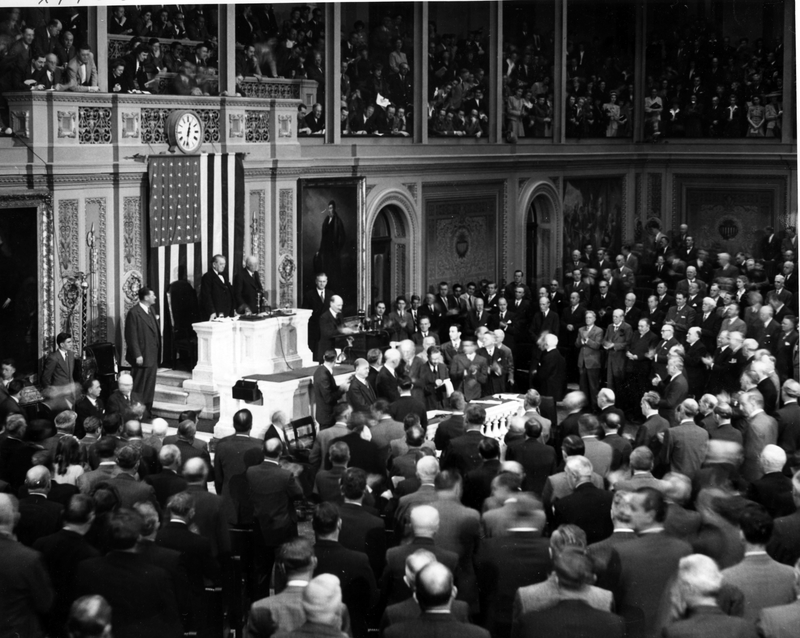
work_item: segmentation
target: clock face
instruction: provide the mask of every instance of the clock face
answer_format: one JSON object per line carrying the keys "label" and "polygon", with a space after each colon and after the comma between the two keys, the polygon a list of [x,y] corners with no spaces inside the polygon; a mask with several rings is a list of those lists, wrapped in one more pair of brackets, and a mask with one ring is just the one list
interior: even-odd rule
{"label": "clock face", "polygon": [[178,147],[185,153],[192,152],[198,149],[202,142],[202,125],[197,116],[193,113],[184,113],[175,125],[175,138]]}

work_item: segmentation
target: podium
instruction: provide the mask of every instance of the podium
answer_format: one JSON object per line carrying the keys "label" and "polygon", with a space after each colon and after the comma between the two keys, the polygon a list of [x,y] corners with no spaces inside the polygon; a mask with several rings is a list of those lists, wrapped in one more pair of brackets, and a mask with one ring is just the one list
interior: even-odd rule
{"label": "podium", "polygon": [[361,358],[366,359],[367,353],[370,349],[377,348],[383,352],[389,347],[390,339],[390,334],[386,331],[370,331],[366,332],[359,332],[348,335],[340,335],[334,338],[334,346],[337,350],[341,350],[344,355],[343,363],[354,364],[355,360]]}

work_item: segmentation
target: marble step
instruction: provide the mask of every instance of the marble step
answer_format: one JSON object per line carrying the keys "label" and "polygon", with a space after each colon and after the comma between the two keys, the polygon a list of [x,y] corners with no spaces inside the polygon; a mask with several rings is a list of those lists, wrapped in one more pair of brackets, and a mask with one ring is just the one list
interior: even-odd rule
{"label": "marble step", "polygon": [[[157,382],[155,390],[155,401],[172,404],[178,406],[187,406],[189,393],[183,390],[178,387],[165,385]],[[187,409],[186,407],[182,409]]]}
{"label": "marble step", "polygon": [[168,369],[160,369],[157,374],[157,384],[164,386],[170,386],[180,388],[186,380],[191,379],[191,373],[183,371]]}

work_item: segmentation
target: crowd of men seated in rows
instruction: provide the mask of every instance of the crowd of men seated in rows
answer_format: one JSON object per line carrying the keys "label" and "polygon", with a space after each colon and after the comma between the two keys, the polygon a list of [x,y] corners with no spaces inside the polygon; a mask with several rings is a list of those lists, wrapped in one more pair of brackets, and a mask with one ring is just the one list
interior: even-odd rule
{"label": "crowd of men seated in rows", "polygon": [[754,42],[744,36],[733,42],[727,34],[718,33],[708,23],[693,16],[684,16],[681,20],[657,22],[648,39],[646,55],[647,83],[644,107],[647,119],[647,136],[654,141],[665,138],[697,137],[726,138],[757,137],[780,138],[782,125],[783,61],[783,43],[780,35],[770,42],[758,37]]}

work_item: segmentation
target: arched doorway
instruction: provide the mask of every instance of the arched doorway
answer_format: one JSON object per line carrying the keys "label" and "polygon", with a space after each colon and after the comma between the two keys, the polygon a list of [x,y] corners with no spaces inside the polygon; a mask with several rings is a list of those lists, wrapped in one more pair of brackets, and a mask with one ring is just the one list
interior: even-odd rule
{"label": "arched doorway", "polygon": [[555,207],[551,198],[543,193],[538,193],[532,198],[527,215],[526,234],[527,262],[526,266],[529,278],[530,284],[536,288],[542,286],[552,278],[561,276],[558,270],[560,265],[556,253],[557,240]]}
{"label": "arched doorway", "polygon": [[371,273],[369,306],[379,299],[386,301],[388,308],[395,296],[406,293],[407,232],[402,213],[396,205],[386,205],[379,211],[372,228],[370,257]]}

